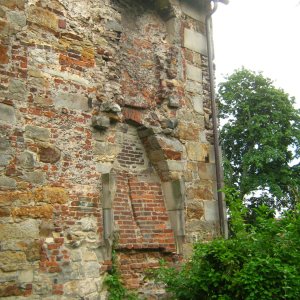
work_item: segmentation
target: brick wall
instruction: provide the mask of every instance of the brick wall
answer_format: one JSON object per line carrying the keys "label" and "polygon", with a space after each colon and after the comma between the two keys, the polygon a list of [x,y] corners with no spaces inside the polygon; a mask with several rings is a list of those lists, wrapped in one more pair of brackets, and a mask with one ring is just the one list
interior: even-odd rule
{"label": "brick wall", "polygon": [[219,233],[218,220],[208,74],[204,19],[205,0],[200,6],[191,6],[190,1],[90,0],[0,0],[0,297],[62,299],[105,299],[107,291],[103,283],[113,244],[116,249],[122,278],[128,287],[138,289],[149,298],[157,299],[164,291],[146,279],[144,270],[157,266],[160,258],[176,262],[189,253],[194,241],[211,239]]}

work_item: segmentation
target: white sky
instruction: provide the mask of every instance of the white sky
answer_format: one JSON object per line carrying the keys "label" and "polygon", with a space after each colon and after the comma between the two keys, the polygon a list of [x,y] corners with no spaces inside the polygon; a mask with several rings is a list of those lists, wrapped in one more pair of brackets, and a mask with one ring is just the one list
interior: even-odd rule
{"label": "white sky", "polygon": [[282,88],[291,96],[296,97],[297,108],[300,108],[300,0],[231,0],[228,5],[219,4],[216,12],[213,16],[215,57],[217,82],[223,81],[223,75],[230,74],[236,69],[242,66],[255,71],[262,71],[265,76],[271,78],[274,82],[275,86]]}

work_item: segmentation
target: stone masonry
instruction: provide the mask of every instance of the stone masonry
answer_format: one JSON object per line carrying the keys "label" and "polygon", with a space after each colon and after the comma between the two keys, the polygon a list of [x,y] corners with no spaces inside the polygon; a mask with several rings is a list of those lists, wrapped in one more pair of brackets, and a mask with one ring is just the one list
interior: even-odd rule
{"label": "stone masonry", "polygon": [[191,253],[193,242],[210,240],[219,234],[216,182],[205,28],[205,16],[210,1],[170,0],[0,0],[0,299],[107,299],[107,290],[103,281],[110,268],[112,248],[116,251],[120,270],[124,284],[148,299],[162,299],[164,291],[145,277],[145,271],[158,266],[160,258],[175,263]]}

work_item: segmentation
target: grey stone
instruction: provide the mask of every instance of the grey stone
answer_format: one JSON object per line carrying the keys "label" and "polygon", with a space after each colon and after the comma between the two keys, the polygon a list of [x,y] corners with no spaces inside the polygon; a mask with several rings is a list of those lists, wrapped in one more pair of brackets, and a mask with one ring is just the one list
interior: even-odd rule
{"label": "grey stone", "polygon": [[200,82],[202,82],[202,71],[201,69],[190,64],[188,64],[186,65],[186,69],[187,79],[188,79]]}
{"label": "grey stone", "polygon": [[4,122],[12,124],[15,124],[16,122],[15,110],[14,107],[1,103],[0,104],[0,122]]}
{"label": "grey stone", "polygon": [[11,11],[7,12],[7,17],[10,22],[14,25],[16,25],[20,27],[24,27],[26,24],[26,17],[24,12],[14,11]]}
{"label": "grey stone", "polygon": [[112,167],[112,163],[108,162],[103,162],[105,163],[100,163],[96,164],[96,171],[103,174],[104,173],[109,173],[111,171]]}
{"label": "grey stone", "polygon": [[37,184],[43,184],[45,182],[46,178],[46,176],[44,172],[40,171],[35,171],[31,172],[26,172],[23,177],[24,180],[30,183]]}
{"label": "grey stone", "polygon": [[112,207],[113,200],[115,196],[116,190],[116,181],[115,177],[113,173],[109,173],[107,174],[103,174],[102,177],[102,208],[105,209],[111,209]]}
{"label": "grey stone", "polygon": [[121,112],[121,108],[117,103],[109,102],[104,102],[101,106],[101,111],[106,112],[111,112],[116,113]]}
{"label": "grey stone", "polygon": [[184,47],[189,49],[207,56],[207,41],[205,35],[203,35],[203,34],[187,28],[185,28],[184,31]]}
{"label": "grey stone", "polygon": [[164,119],[161,123],[161,127],[163,128],[167,128],[174,129],[176,128],[178,124],[178,120],[176,119]]}
{"label": "grey stone", "polygon": [[159,161],[157,165],[159,170],[162,171],[175,171],[180,172],[184,171],[185,167],[184,163],[180,161],[172,160],[167,160],[163,161]]}
{"label": "grey stone", "polygon": [[15,189],[16,187],[16,180],[13,179],[9,177],[2,175],[4,176],[0,176],[0,186],[1,188],[10,189]]}
{"label": "grey stone", "polygon": [[85,261],[84,263],[84,267],[85,277],[88,278],[99,278],[99,264],[97,262],[93,261],[89,262],[90,261]]}
{"label": "grey stone", "polygon": [[76,280],[64,283],[64,292],[65,296],[71,296],[75,298],[82,297],[82,298],[89,294],[96,292],[97,292],[97,286],[96,281],[98,284],[99,279],[92,280],[89,278],[82,280]]}
{"label": "grey stone", "polygon": [[186,85],[186,91],[189,92],[197,94],[202,94],[203,90],[202,85],[201,83],[190,80],[187,80]]}
{"label": "grey stone", "polygon": [[97,220],[93,217],[85,217],[80,220],[81,224],[82,231],[86,232],[91,231],[95,231],[97,227]]}
{"label": "grey stone", "polygon": [[203,105],[203,97],[199,95],[195,95],[191,97],[191,99],[194,109],[197,113],[204,114]]}
{"label": "grey stone", "polygon": [[32,152],[28,151],[24,151],[24,152],[20,154],[19,158],[19,162],[22,168],[30,170],[34,168],[36,159],[35,158],[35,154]]}
{"label": "grey stone", "polygon": [[49,129],[35,126],[27,125],[25,128],[25,137],[28,138],[36,140],[44,141],[48,141],[50,137],[50,133]]}
{"label": "grey stone", "polygon": [[119,23],[115,20],[108,20],[106,24],[106,28],[109,30],[115,31],[118,32],[122,32],[123,30],[123,29],[120,23]]}
{"label": "grey stone", "polygon": [[55,106],[60,107],[65,107],[69,109],[86,111],[90,110],[88,103],[88,99],[86,96],[78,94],[70,93],[58,93],[56,97],[54,97],[54,102]]}
{"label": "grey stone", "polygon": [[162,186],[164,194],[167,210],[173,210],[184,209],[185,197],[185,188],[184,183],[182,179],[174,181],[162,183]]}
{"label": "grey stone", "polygon": [[203,201],[204,205],[204,212],[205,220],[210,222],[211,221],[216,222],[219,220],[218,205],[217,201]]}
{"label": "grey stone", "polygon": [[168,106],[172,108],[179,108],[180,106],[180,98],[176,96],[173,95],[168,98],[169,103],[168,101]]}
{"label": "grey stone", "polygon": [[106,142],[95,142],[94,147],[94,154],[100,156],[100,159],[105,160],[113,160],[118,154],[121,149],[120,145],[108,143]]}
{"label": "grey stone", "polygon": [[108,128],[109,128],[110,124],[110,119],[108,117],[104,116],[93,116],[92,119],[92,127],[99,130],[104,130]]}
{"label": "grey stone", "polygon": [[1,136],[0,139],[0,151],[5,151],[9,149],[10,148],[10,144],[9,140],[4,136]]}
{"label": "grey stone", "polygon": [[4,152],[4,154],[0,152],[0,167],[6,167],[10,162],[12,158],[12,156],[8,154],[5,154]]}
{"label": "grey stone", "polygon": [[18,100],[21,101],[26,99],[26,87],[24,81],[17,79],[12,79],[9,84],[8,89],[10,93],[11,93],[14,100]]}

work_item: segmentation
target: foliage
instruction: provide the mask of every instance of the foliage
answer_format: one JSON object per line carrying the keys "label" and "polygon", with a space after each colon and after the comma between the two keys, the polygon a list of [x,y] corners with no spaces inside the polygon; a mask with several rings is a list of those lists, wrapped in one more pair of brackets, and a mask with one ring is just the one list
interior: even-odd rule
{"label": "foliage", "polygon": [[273,218],[269,208],[264,205],[256,210],[257,218],[255,225],[246,224],[243,220],[247,212],[240,199],[236,198],[237,193],[231,189],[226,192],[231,214],[233,236],[229,240],[219,239],[206,243],[196,243],[191,260],[185,264],[181,268],[169,267],[163,264],[156,274],[158,281],[165,283],[166,289],[174,295],[174,299],[185,300],[208,300],[212,299],[225,300],[237,299],[242,300],[300,299],[300,206],[285,213],[280,220]]}
{"label": "foliage", "polygon": [[[300,112],[293,107],[294,99],[289,97],[283,90],[274,87],[273,82],[262,75],[243,68],[226,77],[226,81],[220,84],[218,95],[220,102],[220,117],[227,122],[220,131],[221,146],[224,152],[225,185],[237,188],[243,197],[247,195],[251,197],[250,202],[254,208],[261,204],[265,204],[272,208],[280,209],[294,206],[297,201],[300,182],[300,165],[291,167],[291,162],[300,155]],[[256,191],[260,191],[260,195],[250,194]]]}
{"label": "foliage", "polygon": [[107,275],[104,282],[107,286],[109,291],[109,300],[136,300],[139,298],[133,293],[128,291],[124,286],[121,280],[120,272],[119,271],[117,267],[117,258],[115,250],[113,250],[112,253],[112,268],[110,274]]}

